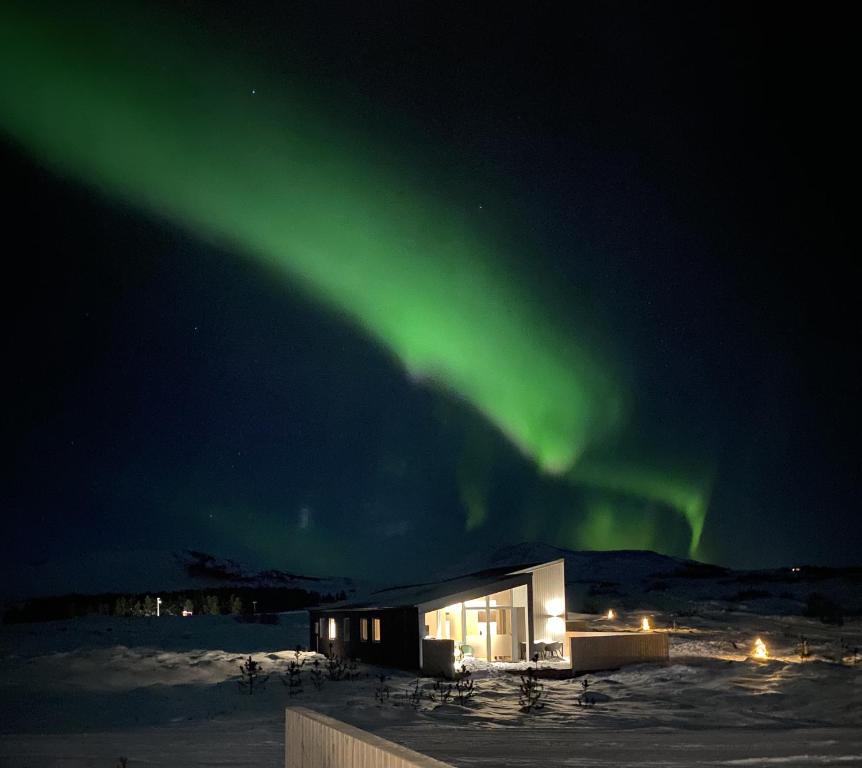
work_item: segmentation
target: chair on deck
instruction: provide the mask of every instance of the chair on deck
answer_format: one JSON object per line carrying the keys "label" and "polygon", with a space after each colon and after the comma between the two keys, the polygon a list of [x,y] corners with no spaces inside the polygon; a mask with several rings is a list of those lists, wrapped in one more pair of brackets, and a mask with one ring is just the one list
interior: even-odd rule
{"label": "chair on deck", "polygon": [[546,656],[556,657],[563,658],[563,642],[554,642],[546,644],[545,649]]}
{"label": "chair on deck", "polygon": [[535,642],[533,645],[534,650],[534,654],[536,654],[540,660],[545,658],[547,644],[543,642]]}
{"label": "chair on deck", "polygon": [[464,644],[458,646],[459,651],[460,653],[459,660],[463,660],[467,656],[474,656],[474,650],[472,646]]}

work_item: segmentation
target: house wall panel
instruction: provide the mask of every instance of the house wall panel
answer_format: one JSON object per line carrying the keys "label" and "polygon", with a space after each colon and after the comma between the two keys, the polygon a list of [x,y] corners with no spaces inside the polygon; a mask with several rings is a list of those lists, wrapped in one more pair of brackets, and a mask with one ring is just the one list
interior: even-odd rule
{"label": "house wall panel", "polygon": [[534,569],[532,576],[533,623],[534,630],[531,642],[563,642],[565,647],[566,628],[565,624],[566,612],[564,570],[564,563],[559,561]]}
{"label": "house wall panel", "polygon": [[[418,669],[420,665],[418,613],[416,607],[374,609],[372,610],[330,609],[313,609],[309,611],[310,625],[309,648],[324,654],[331,654],[368,663],[390,666],[405,669]],[[331,616],[336,619],[336,637],[332,639],[315,634],[315,621],[319,625],[319,619],[324,618],[324,626],[328,626],[328,620]],[[381,618],[381,642],[373,642],[373,618]],[[368,621],[368,641],[362,641],[360,635],[362,618]],[[343,637],[343,619],[350,617],[350,634],[348,638]]]}

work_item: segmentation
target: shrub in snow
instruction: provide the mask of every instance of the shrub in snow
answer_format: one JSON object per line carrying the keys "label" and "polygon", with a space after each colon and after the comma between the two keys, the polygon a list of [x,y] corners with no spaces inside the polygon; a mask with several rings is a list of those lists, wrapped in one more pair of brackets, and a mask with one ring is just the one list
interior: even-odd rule
{"label": "shrub in snow", "polygon": [[263,675],[261,665],[249,656],[246,661],[240,665],[241,676],[238,682],[240,691],[252,695],[256,689],[260,690],[264,687],[270,675]]}
{"label": "shrub in snow", "polygon": [[343,660],[339,656],[333,655],[326,658],[326,676],[329,681],[336,682],[344,679],[346,672],[346,666]]}
{"label": "shrub in snow", "polygon": [[595,706],[596,700],[589,692],[589,688],[591,684],[588,678],[584,677],[580,682],[581,688],[581,692],[576,699],[578,706],[589,707]]}
{"label": "shrub in snow", "polygon": [[454,686],[455,690],[455,699],[458,705],[465,706],[471,698],[475,695],[474,683],[471,672],[467,670],[466,665],[462,665],[461,671],[457,674]]}
{"label": "shrub in snow", "polygon": [[520,677],[519,692],[519,704],[523,712],[531,712],[544,706],[542,699],[544,695],[544,686],[536,676],[536,669],[532,667],[528,667]]}
{"label": "shrub in snow", "polygon": [[345,676],[348,681],[354,681],[359,679],[361,675],[357,662],[351,659],[345,664]]}
{"label": "shrub in snow", "polygon": [[412,687],[408,687],[404,692],[403,695],[406,705],[413,707],[414,709],[418,709],[421,704],[422,696],[422,691],[420,687],[420,681],[417,677]]}
{"label": "shrub in snow", "polygon": [[316,690],[320,691],[324,683],[324,674],[318,659],[315,659],[310,670],[310,679]]}
{"label": "shrub in snow", "polygon": [[288,689],[290,697],[302,693],[303,689],[302,678],[301,673],[302,663],[298,663],[292,659],[289,663],[286,675],[282,678],[282,682]]}
{"label": "shrub in snow", "polygon": [[439,679],[435,681],[430,697],[431,700],[441,704],[447,704],[451,697],[452,684]]}
{"label": "shrub in snow", "polygon": [[808,639],[804,636],[800,635],[799,640],[799,644],[797,649],[800,657],[800,662],[806,661],[811,655]]}
{"label": "shrub in snow", "polygon": [[376,676],[377,682],[374,693],[376,702],[381,705],[388,701],[390,696],[390,688],[387,683],[389,678],[384,674],[381,673]]}

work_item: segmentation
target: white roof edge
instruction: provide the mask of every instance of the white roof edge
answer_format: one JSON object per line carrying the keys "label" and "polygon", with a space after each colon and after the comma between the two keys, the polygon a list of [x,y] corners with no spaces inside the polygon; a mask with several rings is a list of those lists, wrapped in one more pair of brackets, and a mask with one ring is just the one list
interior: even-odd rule
{"label": "white roof edge", "polygon": [[534,565],[527,568],[511,571],[508,575],[525,573],[529,573],[545,567],[565,562],[565,558],[557,558],[557,559]]}

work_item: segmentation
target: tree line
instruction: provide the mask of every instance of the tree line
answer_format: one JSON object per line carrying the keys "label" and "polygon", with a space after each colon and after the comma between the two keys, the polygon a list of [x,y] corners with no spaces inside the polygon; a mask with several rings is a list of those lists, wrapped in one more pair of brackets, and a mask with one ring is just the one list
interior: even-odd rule
{"label": "tree line", "polygon": [[135,593],[71,594],[59,596],[33,598],[16,602],[6,607],[2,623],[14,623],[59,620],[92,615],[134,617],[156,616],[156,598],[160,597],[159,614],[182,616],[184,611],[193,615],[221,615],[232,614],[242,616],[302,609],[315,605],[345,599],[346,595],[343,591],[333,594],[294,588],[264,587],[219,587],[165,592]]}

